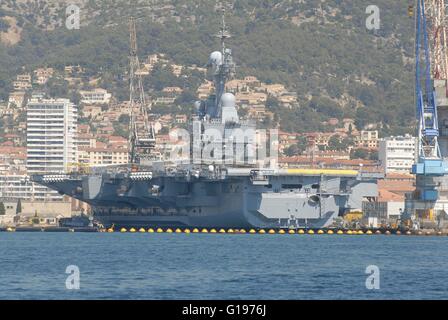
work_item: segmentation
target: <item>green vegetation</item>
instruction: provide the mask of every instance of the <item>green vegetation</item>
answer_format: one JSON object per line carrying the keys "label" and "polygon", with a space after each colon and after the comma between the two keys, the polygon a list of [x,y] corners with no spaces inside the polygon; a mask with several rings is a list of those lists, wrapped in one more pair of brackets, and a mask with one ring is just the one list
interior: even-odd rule
{"label": "green vegetation", "polygon": [[303,136],[302,136],[297,140],[299,140],[297,144],[294,144],[288,147],[284,152],[285,155],[288,156],[297,156],[302,154],[306,151],[308,143],[307,138]]}
{"label": "green vegetation", "polygon": [[378,152],[362,148],[358,148],[356,149],[352,149],[350,156],[351,159],[357,159],[374,160],[378,160]]}
{"label": "green vegetation", "polygon": [[10,24],[6,21],[5,20],[0,18],[0,32],[7,32],[10,26]]}
{"label": "green vegetation", "polygon": [[113,122],[114,134],[115,135],[120,136],[124,138],[128,138],[129,136],[129,126],[120,122]]}
{"label": "green vegetation", "polygon": [[[354,117],[359,128],[372,123],[378,124],[383,134],[400,134],[413,131],[414,123],[413,90],[413,35],[414,21],[407,16],[407,6],[400,1],[380,0],[374,1],[381,11],[381,29],[374,33],[365,29],[366,7],[372,3],[367,0],[328,0],[318,6],[315,1],[263,0],[237,0],[227,22],[234,36],[228,44],[233,49],[238,69],[238,76],[254,75],[266,83],[285,83],[291,91],[297,92],[301,108],[287,109],[272,103],[267,107],[276,113],[273,125],[279,122],[281,130],[298,132],[332,130],[320,123],[331,117],[339,118]],[[20,44],[10,47],[0,44],[0,99],[7,97],[13,78],[24,66],[26,70],[46,65],[62,70],[65,65],[82,65],[90,74],[102,73],[102,84],[113,91],[120,100],[127,97],[127,84],[124,76],[128,61],[128,30],[125,22],[132,13],[137,14],[138,24],[139,55],[143,57],[153,53],[163,53],[178,64],[203,66],[207,62],[209,53],[219,48],[219,42],[211,36],[219,27],[219,14],[214,10],[215,2],[186,0],[155,1],[151,9],[141,1],[86,1],[83,8],[88,25],[83,25],[80,30],[67,30],[62,24],[58,28],[57,19],[64,16],[63,8],[58,11],[58,16],[47,20],[56,28],[50,32],[36,27],[37,16],[43,16],[48,7],[42,5],[25,10],[9,1],[14,9],[6,14],[15,16],[22,11],[28,13],[19,15],[23,29]],[[164,85],[188,87],[188,91],[178,102],[182,104],[189,103],[198,84],[195,80],[185,82],[182,77],[176,78],[161,67],[145,83],[147,89],[159,89]],[[70,95],[63,84],[54,87],[53,93]]]}
{"label": "green vegetation", "polygon": [[341,138],[339,135],[333,135],[329,140],[328,145],[330,150],[341,151],[347,150],[348,147],[354,144],[354,141],[352,137]]}
{"label": "green vegetation", "polygon": [[122,125],[127,125],[127,126],[129,125],[130,117],[128,114],[123,114],[121,115],[120,116],[118,122]]}
{"label": "green vegetation", "polygon": [[19,199],[17,204],[16,211],[16,215],[19,215],[22,211],[22,201],[23,200]]}

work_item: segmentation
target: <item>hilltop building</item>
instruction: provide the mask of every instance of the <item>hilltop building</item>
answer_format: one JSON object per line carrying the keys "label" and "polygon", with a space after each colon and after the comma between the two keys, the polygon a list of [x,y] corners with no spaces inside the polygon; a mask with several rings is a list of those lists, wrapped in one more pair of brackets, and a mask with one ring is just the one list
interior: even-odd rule
{"label": "hilltop building", "polygon": [[19,92],[14,92],[10,93],[8,101],[8,106],[10,107],[13,105],[17,107],[18,108],[22,108],[25,101],[25,96],[27,94],[23,91],[17,91]]}
{"label": "hilltop building", "polygon": [[49,79],[53,76],[54,72],[54,69],[52,68],[39,68],[35,70],[34,69],[34,74],[35,78],[34,83],[38,84],[39,85],[43,85],[47,83]]}
{"label": "hilltop building", "polygon": [[357,143],[360,148],[376,149],[378,148],[379,136],[378,131],[376,130],[361,130],[357,139]]}
{"label": "hilltop building", "polygon": [[81,99],[81,102],[85,104],[106,104],[110,103],[112,96],[107,90],[99,88],[89,91],[80,90]]}

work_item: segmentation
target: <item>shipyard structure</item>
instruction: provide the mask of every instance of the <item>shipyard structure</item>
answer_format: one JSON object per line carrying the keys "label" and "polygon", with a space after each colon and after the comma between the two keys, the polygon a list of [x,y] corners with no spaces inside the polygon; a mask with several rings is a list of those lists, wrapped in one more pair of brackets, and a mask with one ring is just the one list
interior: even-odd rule
{"label": "shipyard structure", "polygon": [[418,0],[415,19],[416,32],[415,51],[416,64],[415,71],[415,93],[418,139],[417,160],[412,169],[412,173],[416,175],[416,183],[414,192],[407,194],[404,213],[402,220],[403,225],[417,229],[426,227],[439,229],[446,228],[448,219],[448,56],[446,14],[445,0]]}

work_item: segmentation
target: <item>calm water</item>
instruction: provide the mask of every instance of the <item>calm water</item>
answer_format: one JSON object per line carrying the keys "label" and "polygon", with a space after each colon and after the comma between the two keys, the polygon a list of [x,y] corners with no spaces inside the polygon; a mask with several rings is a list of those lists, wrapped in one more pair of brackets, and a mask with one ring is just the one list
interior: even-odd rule
{"label": "calm water", "polygon": [[[6,233],[0,233],[0,299],[372,299],[376,298],[387,299],[448,299],[448,237],[365,236],[311,235],[260,235],[160,234]],[[66,277],[65,270],[68,265],[77,265],[80,270],[80,290],[67,290],[65,286]],[[365,270],[368,265],[377,265],[380,270],[380,290],[367,290],[365,286],[366,277]]]}

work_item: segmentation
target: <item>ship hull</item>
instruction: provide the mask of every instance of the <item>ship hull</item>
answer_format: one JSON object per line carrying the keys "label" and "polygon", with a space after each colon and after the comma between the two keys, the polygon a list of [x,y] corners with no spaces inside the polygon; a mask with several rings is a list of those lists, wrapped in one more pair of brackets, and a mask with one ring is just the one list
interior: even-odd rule
{"label": "ship hull", "polygon": [[348,176],[338,175],[324,176],[313,171],[309,174],[275,174],[263,176],[263,179],[255,179],[252,174],[220,174],[212,176],[206,174],[195,178],[182,174],[169,176],[165,173],[159,176],[138,179],[131,175],[113,174],[90,175],[73,178],[53,179],[34,177],[36,181],[60,192],[90,204],[95,220],[104,227],[147,228],[153,227],[241,228],[321,228],[330,226],[336,217],[351,209],[361,208],[363,198],[377,196],[376,179],[361,179],[357,176]]}
{"label": "ship hull", "polygon": [[315,229],[329,227],[328,221],[332,221],[332,219],[320,219],[313,221],[309,221],[308,224],[298,225],[292,225],[273,223],[252,224],[247,219],[246,221],[241,213],[236,215],[232,214],[225,215],[221,218],[217,218],[216,216],[194,217],[183,217],[177,216],[171,217],[155,216],[151,217],[145,216],[133,216],[113,217],[95,216],[95,219],[107,228],[111,227],[120,228],[146,228],[156,228],[160,227],[173,228],[226,228],[245,229],[254,228],[258,229],[263,228],[308,228]]}

